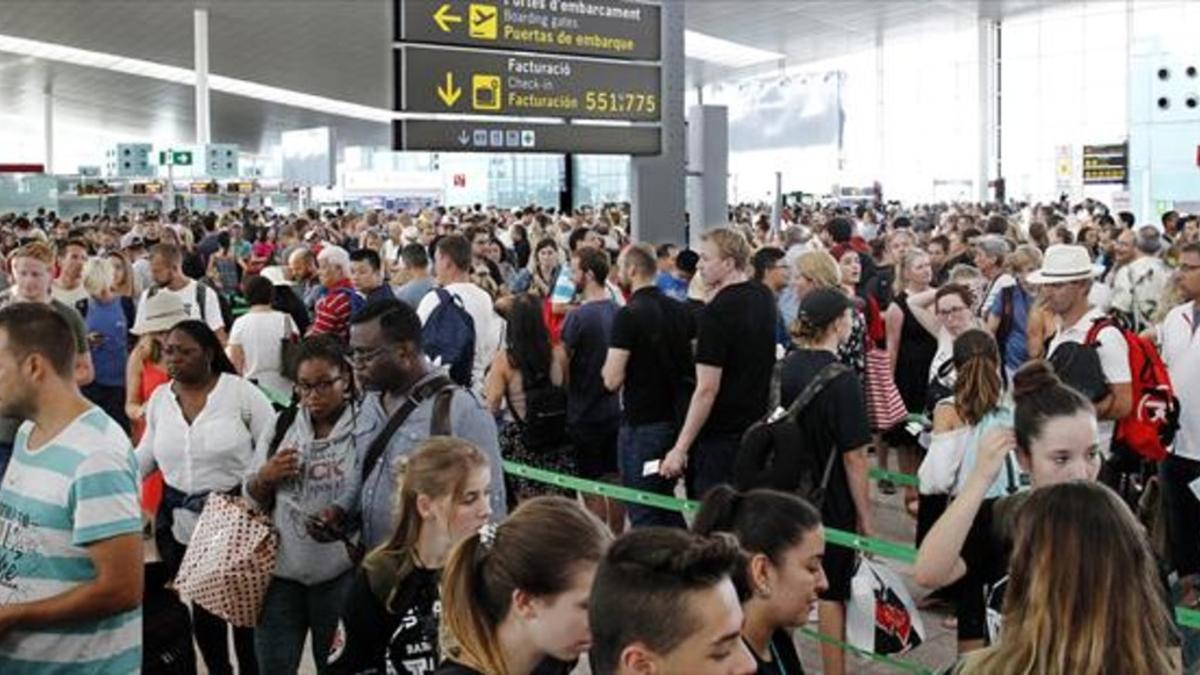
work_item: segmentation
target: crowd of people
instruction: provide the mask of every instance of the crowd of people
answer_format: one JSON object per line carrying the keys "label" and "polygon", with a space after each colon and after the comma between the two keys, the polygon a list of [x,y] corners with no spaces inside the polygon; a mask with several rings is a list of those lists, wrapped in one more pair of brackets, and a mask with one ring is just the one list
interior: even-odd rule
{"label": "crowd of people", "polygon": [[[1200,606],[1200,388],[1200,350],[1191,350],[1200,316],[1200,220],[1172,212],[1145,223],[1093,201],[1042,204],[798,206],[786,209],[776,227],[752,204],[730,208],[729,226],[705,230],[693,248],[633,240],[620,205],[565,214],[543,209],[436,208],[414,213],[146,213],[64,219],[49,211],[0,219],[0,673],[194,673],[196,648],[211,674],[298,673],[308,643],[317,673],[565,675],[584,657],[595,675],[787,674],[804,672],[792,634],[815,614],[822,634],[844,641],[857,552],[825,541],[825,527],[874,537],[878,499],[898,492],[916,535],[915,582],[952,609],[959,654],[947,673],[1160,674],[1193,666],[1170,606]],[[212,495],[234,495],[270,519],[279,550],[256,626],[235,626],[195,601],[184,607],[171,588]],[[644,503],[628,503],[505,472],[505,462],[703,503],[694,518]],[[891,466],[919,477],[919,488],[869,480],[870,468]],[[824,674],[847,673],[846,652],[831,642],[820,647]]]}

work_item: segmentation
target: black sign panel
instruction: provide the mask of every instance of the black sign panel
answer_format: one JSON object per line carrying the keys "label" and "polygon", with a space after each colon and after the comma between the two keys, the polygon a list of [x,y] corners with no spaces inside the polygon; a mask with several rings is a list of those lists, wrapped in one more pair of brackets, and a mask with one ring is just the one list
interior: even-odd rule
{"label": "black sign panel", "polygon": [[595,56],[622,59],[658,61],[661,55],[661,9],[656,5],[616,0],[397,0],[395,11],[395,40],[400,41]]}
{"label": "black sign panel", "polygon": [[643,121],[658,121],[661,117],[661,75],[659,66],[605,62],[568,57],[540,57],[488,52],[406,46],[396,50],[396,109],[411,112],[473,114],[532,117],[551,117]]}
{"label": "black sign panel", "polygon": [[659,127],[621,127],[575,124],[528,124],[517,122],[418,120],[398,120],[393,122],[393,150],[400,151],[473,152],[496,153],[561,153],[655,155],[661,153],[661,136]]}
{"label": "black sign panel", "polygon": [[1125,185],[1127,181],[1128,169],[1128,143],[1123,144],[1083,146],[1083,184],[1088,185],[1115,184]]}

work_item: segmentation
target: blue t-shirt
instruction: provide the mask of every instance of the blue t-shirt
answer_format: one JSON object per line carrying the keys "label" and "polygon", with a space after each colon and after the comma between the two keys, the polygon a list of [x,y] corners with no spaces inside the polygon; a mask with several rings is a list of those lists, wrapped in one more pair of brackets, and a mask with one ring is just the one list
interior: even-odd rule
{"label": "blue t-shirt", "polygon": [[688,291],[689,283],[668,273],[659,272],[656,278],[656,286],[668,297],[682,302],[688,300]]}
{"label": "blue t-shirt", "polygon": [[[1004,344],[1000,345],[1003,352],[1004,363],[1006,372],[1013,373],[1028,359],[1027,330],[1027,323],[1030,301],[1029,294],[1018,284],[1014,284],[1012,294],[1013,301],[1012,326],[1004,340]],[[1003,290],[997,294],[989,311],[993,315],[1003,318],[1003,297],[1007,291]]]}
{"label": "blue t-shirt", "polygon": [[99,345],[90,348],[95,374],[94,384],[112,387],[125,387],[125,370],[128,354],[127,336],[129,329],[126,317],[120,298],[114,297],[106,304],[93,297],[88,299],[86,322],[88,333],[99,333],[104,337]]}
{"label": "blue t-shirt", "polygon": [[613,323],[619,309],[615,302],[606,300],[586,303],[568,313],[562,328],[561,339],[570,354],[568,397],[568,423],[604,422],[616,419],[619,414],[619,397],[605,388],[601,372],[607,355]]}

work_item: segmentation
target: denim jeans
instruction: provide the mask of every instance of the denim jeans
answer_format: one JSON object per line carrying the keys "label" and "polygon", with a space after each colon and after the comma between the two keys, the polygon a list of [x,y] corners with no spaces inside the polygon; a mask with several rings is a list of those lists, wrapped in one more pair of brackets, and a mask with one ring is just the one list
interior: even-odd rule
{"label": "denim jeans", "polygon": [[326,673],[329,651],[343,607],[344,600],[353,579],[352,571],[326,582],[310,585],[277,577],[272,579],[267,592],[259,625],[255,630],[255,649],[261,672],[271,675],[295,675],[299,668],[306,637],[312,631],[312,654],[318,674]]}
{"label": "denim jeans", "polygon": [[700,436],[694,443],[689,456],[687,471],[688,481],[688,498],[701,501],[709,490],[721,484],[732,484],[734,464],[741,439],[741,433],[714,433]]}
{"label": "denim jeans", "polygon": [[[634,489],[673,497],[674,482],[657,475],[643,476],[643,466],[647,461],[661,460],[670,449],[676,437],[674,426],[669,421],[635,426],[622,423],[619,430],[618,447],[622,485]],[[629,503],[626,508],[632,527],[661,526],[687,528],[681,513],[657,508]]]}

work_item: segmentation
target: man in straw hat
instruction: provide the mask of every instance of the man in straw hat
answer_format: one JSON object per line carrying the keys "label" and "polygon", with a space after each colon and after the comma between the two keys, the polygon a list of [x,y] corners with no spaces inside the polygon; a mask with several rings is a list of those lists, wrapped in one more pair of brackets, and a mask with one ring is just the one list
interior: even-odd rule
{"label": "man in straw hat", "polygon": [[1132,379],[1128,359],[1128,347],[1120,330],[1111,325],[1103,327],[1094,337],[1095,350],[1083,349],[1094,323],[1107,317],[1102,311],[1090,304],[1088,298],[1093,278],[1099,273],[1086,248],[1074,245],[1052,245],[1046,249],[1042,267],[1028,276],[1028,283],[1042,286],[1041,299],[1056,318],[1057,329],[1050,342],[1046,354],[1065,381],[1092,399],[1100,422],[1098,427],[1100,451],[1108,456],[1116,421],[1129,414],[1132,404]]}

